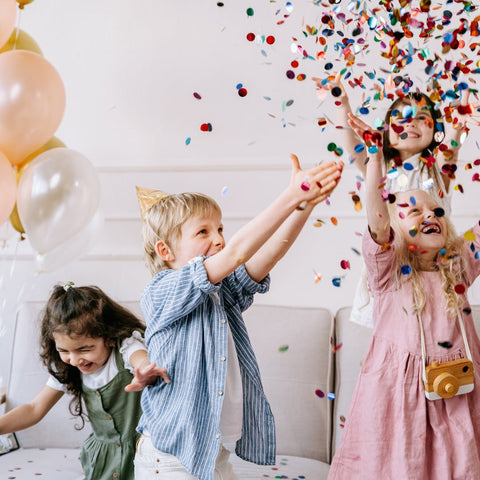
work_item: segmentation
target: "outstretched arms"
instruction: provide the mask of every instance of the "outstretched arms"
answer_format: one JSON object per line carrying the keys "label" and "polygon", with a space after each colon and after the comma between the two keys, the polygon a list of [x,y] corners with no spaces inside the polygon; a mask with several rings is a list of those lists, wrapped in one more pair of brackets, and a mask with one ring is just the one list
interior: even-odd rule
{"label": "outstretched arms", "polygon": [[[343,163],[330,162],[320,165],[321,176],[319,181],[322,186],[319,195],[309,202],[293,212],[272,236],[246,264],[246,268],[249,274],[254,280],[259,281],[263,279],[287,252],[300,233],[315,205],[325,200],[331,193],[339,182],[343,168]],[[290,155],[294,166],[294,171],[300,169],[298,158],[294,155]]]}
{"label": "outstretched arms", "polygon": [[0,434],[4,434],[18,431],[32,426],[38,423],[51,409],[60,399],[64,394],[62,391],[56,390],[46,385],[30,402],[19,406],[13,409],[0,417]]}
{"label": "outstretched arms", "polygon": [[249,261],[257,252],[272,236],[292,213],[304,202],[311,202],[320,197],[328,195],[333,190],[331,174],[338,181],[341,174],[341,168],[335,167],[330,171],[328,167],[335,163],[318,165],[308,170],[303,170],[299,167],[298,160],[294,156],[291,181],[287,188],[263,211],[233,235],[223,250],[218,253],[207,258],[204,263],[210,283],[217,283],[234,271],[240,264],[246,264],[247,269],[254,280],[262,280],[270,269],[264,263],[266,258],[262,255],[251,263]]}

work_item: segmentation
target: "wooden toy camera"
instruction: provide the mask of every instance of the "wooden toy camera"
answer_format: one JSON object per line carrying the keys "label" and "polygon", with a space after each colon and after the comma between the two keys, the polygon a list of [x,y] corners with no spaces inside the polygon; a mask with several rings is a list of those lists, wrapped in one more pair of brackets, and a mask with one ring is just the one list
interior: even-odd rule
{"label": "wooden toy camera", "polygon": [[424,381],[426,398],[430,400],[434,400],[442,398],[450,398],[454,396],[471,392],[474,387],[474,370],[472,361],[465,359],[459,359],[442,363],[435,361],[430,365],[425,368],[425,375],[426,381]]}

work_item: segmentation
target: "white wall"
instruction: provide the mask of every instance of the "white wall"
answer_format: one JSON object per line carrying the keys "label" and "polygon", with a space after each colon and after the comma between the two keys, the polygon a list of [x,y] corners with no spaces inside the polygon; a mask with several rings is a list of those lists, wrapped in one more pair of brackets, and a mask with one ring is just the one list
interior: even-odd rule
{"label": "white wall", "polygon": [[[150,276],[143,262],[140,235],[141,224],[135,193],[135,185],[175,192],[190,190],[205,192],[217,199],[224,211],[226,238],[269,203],[289,180],[289,152],[297,154],[305,168],[320,160],[338,159],[326,147],[331,140],[341,145],[340,133],[330,123],[324,131],[316,124],[319,117],[335,118],[333,100],[317,101],[311,75],[326,76],[325,61],[303,60],[290,51],[293,36],[313,55],[321,48],[303,34],[304,24],[320,26],[322,7],[293,1],[293,13],[285,19],[285,3],[226,1],[222,8],[214,1],[142,0],[38,0],[25,7],[19,26],[33,37],[64,80],[67,96],[66,113],[56,134],[67,146],[84,154],[97,167],[102,187],[101,209],[106,222],[96,245],[82,258],[50,273],[35,275],[34,255],[27,240],[18,243],[16,234],[0,252],[0,271],[2,330],[0,341],[0,376],[7,379],[14,310],[24,300],[45,300],[54,284],[72,280],[78,285],[97,284],[117,300],[137,300]],[[357,174],[344,154],[341,159],[347,164],[343,180],[328,205],[320,205],[284,261],[274,269],[271,293],[257,298],[258,303],[328,307],[333,311],[351,303],[363,261],[351,248],[359,251],[365,224],[365,211],[355,212],[350,192],[356,191]],[[479,157],[476,128],[464,144],[456,183],[463,184],[465,193],[453,192],[454,215],[459,231],[468,228],[478,216],[479,183],[471,183],[472,170],[466,172],[463,165]],[[373,41],[370,49],[359,55],[352,71],[357,78],[366,71],[379,71],[389,65],[378,53],[378,46]],[[308,74],[304,82],[287,79],[285,72],[296,57],[301,62],[297,72]],[[256,45],[245,40],[249,31],[259,35],[275,35],[274,45]],[[389,102],[373,102],[369,122],[383,116]],[[372,92],[358,88],[350,91],[352,104],[357,106]],[[407,70],[421,89],[426,79],[419,65]],[[245,98],[238,97],[236,85],[241,82],[249,92]],[[479,284],[471,292],[472,303],[480,303]],[[200,132],[201,123],[211,122],[213,132]],[[328,54],[335,58],[333,43],[339,37],[330,38]],[[339,263],[345,259],[351,262],[351,270],[342,270]],[[340,287],[332,286],[332,277],[344,276]],[[317,218],[326,221],[322,227],[313,227]],[[253,6],[255,14],[249,18],[244,11]],[[317,272],[323,277],[319,283],[313,283]],[[340,59],[335,65],[340,69],[345,65]],[[203,97],[199,101],[193,97],[194,91]],[[336,227],[329,218],[338,218]]]}

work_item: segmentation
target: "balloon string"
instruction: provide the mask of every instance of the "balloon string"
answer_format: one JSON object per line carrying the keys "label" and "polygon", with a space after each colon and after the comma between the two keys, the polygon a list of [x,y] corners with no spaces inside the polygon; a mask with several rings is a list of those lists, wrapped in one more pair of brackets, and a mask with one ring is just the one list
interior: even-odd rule
{"label": "balloon string", "polygon": [[19,35],[21,19],[22,9],[20,5],[19,8],[16,20],[16,30],[15,39],[14,43],[13,50],[16,50],[17,43]]}

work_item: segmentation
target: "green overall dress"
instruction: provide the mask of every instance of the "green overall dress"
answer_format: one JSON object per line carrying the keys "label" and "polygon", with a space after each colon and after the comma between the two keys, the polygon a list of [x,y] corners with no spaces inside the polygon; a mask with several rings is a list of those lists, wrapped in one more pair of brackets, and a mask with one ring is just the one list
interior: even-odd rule
{"label": "green overall dress", "polygon": [[122,358],[117,347],[115,355],[118,373],[110,382],[95,391],[83,385],[83,397],[91,424],[93,432],[84,442],[80,458],[85,474],[85,480],[134,480],[134,458],[137,440],[139,436],[136,429],[141,413],[140,400],[141,392],[125,392],[123,388],[131,382],[132,374],[124,366]]}

